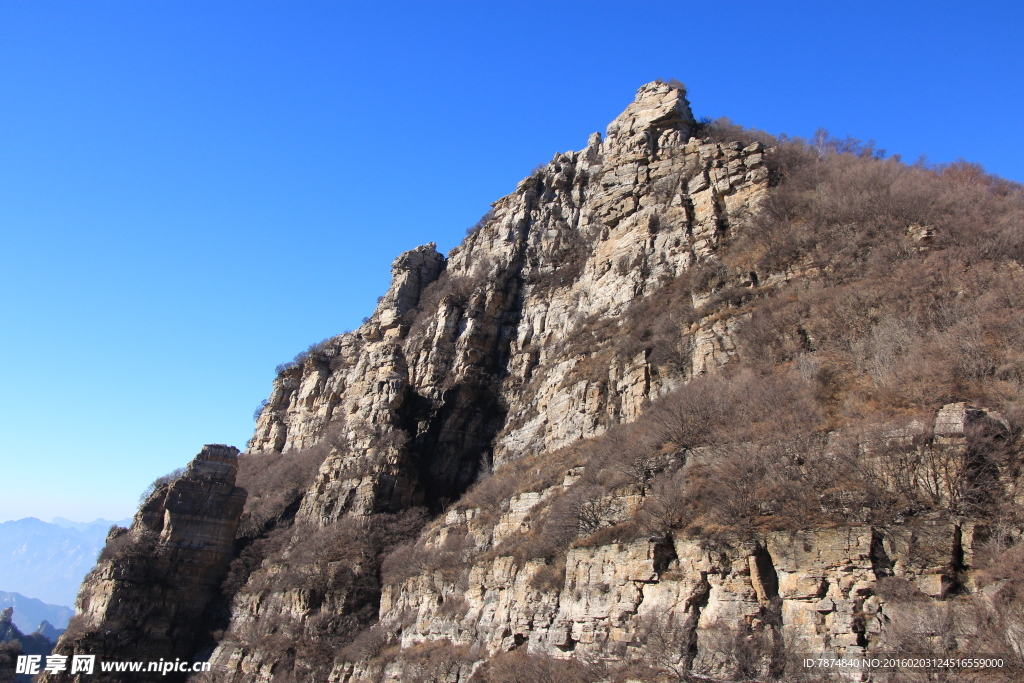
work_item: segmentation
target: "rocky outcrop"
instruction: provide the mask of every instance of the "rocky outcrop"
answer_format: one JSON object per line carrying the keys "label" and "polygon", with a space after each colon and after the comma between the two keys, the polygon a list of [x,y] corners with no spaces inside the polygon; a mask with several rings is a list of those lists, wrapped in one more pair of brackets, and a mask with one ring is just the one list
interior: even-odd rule
{"label": "rocky outcrop", "polygon": [[[462,245],[443,257],[432,244],[402,254],[392,265],[393,284],[360,328],[320,344],[279,375],[248,447],[250,455],[301,450],[323,443],[333,444],[314,483],[302,498],[294,523],[326,529],[344,519],[423,505],[437,511],[458,498],[486,469],[598,435],[612,425],[639,417],[645,403],[693,376],[721,366],[735,351],[735,324],[719,315],[679,329],[679,352],[669,360],[653,358],[642,348],[619,358],[616,338],[632,331],[615,329],[633,302],[665,290],[668,283],[697,266],[721,268],[715,253],[737,234],[768,190],[768,177],[762,145],[723,144],[691,137],[697,127],[682,89],[655,82],[640,89],[634,102],[609,125],[605,138],[595,133],[584,150],[557,155],[501,200]],[[214,656],[239,680],[264,670],[269,657],[248,645],[249,636],[225,640]],[[235,623],[258,624],[288,595],[271,590],[235,599]],[[329,616],[324,608],[288,609],[282,618],[292,624]],[[598,373],[587,361],[602,347],[609,359]]]}
{"label": "rocky outcrop", "polygon": [[207,609],[217,596],[232,556],[236,529],[246,497],[245,490],[235,486],[238,449],[221,445],[208,445],[191,461],[180,478],[157,487],[141,507],[129,529],[113,528],[96,567],[84,581],[76,603],[76,615],[55,648],[58,655],[91,654],[101,659],[140,660],[192,658],[209,634],[211,622]]}
{"label": "rocky outcrop", "polygon": [[[635,299],[653,294],[696,264],[716,263],[715,251],[739,229],[768,188],[762,145],[721,144],[689,137],[695,125],[682,89],[656,82],[640,89],[634,102],[582,151],[560,154],[520,184],[515,193],[495,202],[491,219],[444,259],[431,244],[405,253],[394,262],[392,285],[371,318],[355,332],[337,337],[279,376],[248,448],[251,453],[304,448],[321,440],[334,425],[346,433],[349,447],[331,457],[301,514],[328,523],[344,513],[398,508],[422,500],[452,500],[474,480],[481,463],[490,466],[527,453],[536,453],[600,434],[607,426],[639,416],[642,404],[686,379],[724,364],[735,351],[735,324],[719,317],[680,331],[680,347],[688,348],[679,364],[655,366],[642,354],[618,360],[601,374],[585,373],[583,360],[595,350],[580,339],[586,327],[615,322]],[[403,445],[380,438],[387,432],[402,434]]]}
{"label": "rocky outcrop", "polygon": [[[771,533],[755,540],[734,538],[710,540],[665,538],[574,549],[567,554],[564,577],[550,585],[544,578],[549,569],[542,560],[519,565],[509,556],[473,565],[465,587],[444,579],[440,573],[422,575],[385,594],[381,612],[387,626],[400,630],[402,648],[444,639],[491,655],[519,648],[558,658],[569,656],[590,660],[644,661],[673,670],[729,680],[736,675],[737,650],[744,650],[752,668],[746,676],[779,675],[786,666],[802,656],[849,658],[869,653],[880,645],[889,620],[903,618],[903,606],[890,604],[873,590],[879,577],[896,575],[940,597],[939,573],[946,571],[954,543],[961,537],[952,521],[938,520],[922,528],[878,529],[864,527]],[[401,680],[401,661],[380,677],[351,663],[336,671],[337,680]],[[445,605],[460,601],[463,607],[455,613]],[[892,565],[880,567],[881,553]]]}
{"label": "rocky outcrop", "polygon": [[[985,621],[997,618],[1000,586],[989,587],[983,598],[953,602],[951,597],[974,592],[976,557],[991,539],[991,522],[937,512],[886,525],[855,524],[764,532],[722,532],[698,537],[679,531],[626,542],[579,541],[560,559],[522,557],[518,551],[554,513],[549,503],[570,492],[580,479],[579,469],[570,469],[561,484],[512,496],[501,504],[499,517],[475,507],[453,509],[424,532],[418,565],[424,568],[384,589],[377,628],[392,635],[399,650],[390,660],[339,663],[331,678],[336,681],[402,681],[413,671],[417,647],[442,641],[476,654],[476,661],[519,649],[537,655],[613,663],[644,662],[660,670],[724,681],[743,677],[771,679],[800,673],[802,658],[850,659],[892,654],[909,641],[932,651],[979,652],[994,645],[982,637]],[[958,402],[938,410],[928,447],[943,451],[941,461],[969,467],[979,440],[1006,432],[1005,420],[996,412]],[[595,523],[599,529],[635,517],[645,494],[628,486],[597,503],[608,517]],[[883,440],[903,439],[908,451],[925,448],[923,440],[908,440],[907,429],[884,432]],[[891,680],[866,670],[843,680]],[[1024,639],[1010,634],[1010,648],[1024,653]],[[574,537],[586,540],[587,531],[574,528]],[[971,425],[985,425],[989,431],[972,432]],[[925,434],[923,425],[913,425],[909,431]],[[922,477],[931,465],[918,465]]]}

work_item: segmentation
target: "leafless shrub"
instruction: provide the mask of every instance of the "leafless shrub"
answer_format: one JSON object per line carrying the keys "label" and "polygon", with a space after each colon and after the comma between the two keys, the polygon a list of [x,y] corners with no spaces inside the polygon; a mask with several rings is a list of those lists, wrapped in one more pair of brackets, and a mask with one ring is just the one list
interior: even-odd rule
{"label": "leafless shrub", "polygon": [[491,472],[480,477],[475,485],[469,489],[459,502],[459,507],[480,509],[484,511],[494,511],[515,492],[516,482],[513,477],[503,476],[496,476]]}
{"label": "leafless shrub", "polygon": [[444,597],[442,604],[437,607],[436,614],[440,617],[453,620],[459,620],[467,613],[470,608],[469,604],[463,596],[455,596],[453,595]]}
{"label": "leafless shrub", "polygon": [[253,414],[253,420],[257,421],[262,414],[264,410],[269,403],[269,400],[263,399],[259,405],[255,410]]}
{"label": "leafless shrub", "polygon": [[476,671],[471,679],[471,683],[593,683],[604,678],[608,673],[602,665],[586,663],[577,659],[562,660],[540,655],[529,654],[522,649],[518,649],[511,652],[501,654],[489,659]]}
{"label": "leafless shrub", "polygon": [[185,468],[177,468],[171,472],[161,476],[156,479],[150,484],[146,488],[140,495],[139,500],[140,505],[144,504],[157,489],[168,486],[181,477],[184,474]]}
{"label": "leafless shrub", "polygon": [[350,644],[341,653],[341,658],[346,661],[356,661],[372,659],[378,657],[387,649],[395,645],[397,641],[393,633],[382,625],[377,624],[360,632]]}
{"label": "leafless shrub", "polygon": [[566,556],[563,554],[559,554],[554,557],[549,559],[544,565],[539,568],[530,581],[530,587],[542,593],[553,593],[561,590],[565,583],[566,565]]}
{"label": "leafless shrub", "polygon": [[110,561],[115,562],[131,558],[149,558],[153,556],[157,538],[156,534],[146,529],[138,529],[134,531],[124,530],[120,533],[112,533],[108,535],[108,540],[100,554],[98,561]]}
{"label": "leafless shrub", "polygon": [[670,614],[648,613],[638,622],[631,647],[637,648],[638,655],[637,659],[641,659],[649,666],[671,680],[683,682],[688,680],[697,646],[696,614],[691,613],[679,618]]}
{"label": "leafless shrub", "polygon": [[489,209],[472,227],[468,228],[466,233],[468,237],[475,234],[478,232],[494,219],[495,215],[493,209]]}
{"label": "leafless shrub", "polygon": [[449,533],[443,543],[439,545],[431,544],[428,539],[411,540],[395,547],[383,560],[382,569],[382,579],[385,584],[392,585],[399,584],[416,575],[440,569],[451,572],[463,564],[465,551],[467,547],[467,536],[464,531],[460,533]]}
{"label": "leafless shrub", "polygon": [[661,430],[664,439],[673,443],[681,450],[690,450],[697,446],[707,443],[715,432],[715,427],[725,421],[733,408],[722,392],[723,382],[717,378],[701,377],[695,379],[678,391],[660,401],[652,408],[651,419]]}
{"label": "leafless shrub", "polygon": [[775,136],[760,130],[744,127],[735,123],[726,117],[720,117],[716,119],[702,118],[699,122],[693,134],[697,137],[706,137],[721,143],[726,143],[738,141],[746,145],[757,142],[770,146],[777,144],[778,140]]}
{"label": "leafless shrub", "polygon": [[404,649],[401,653],[402,668],[400,680],[412,683],[447,683],[458,680],[459,674],[474,661],[467,646],[454,644],[445,639],[421,643]]}
{"label": "leafless shrub", "polygon": [[255,537],[269,524],[274,524],[295,512],[302,496],[313,482],[321,465],[332,449],[327,440],[308,449],[255,454],[243,454],[239,457],[236,484],[247,490],[248,495],[238,530],[239,537]]}

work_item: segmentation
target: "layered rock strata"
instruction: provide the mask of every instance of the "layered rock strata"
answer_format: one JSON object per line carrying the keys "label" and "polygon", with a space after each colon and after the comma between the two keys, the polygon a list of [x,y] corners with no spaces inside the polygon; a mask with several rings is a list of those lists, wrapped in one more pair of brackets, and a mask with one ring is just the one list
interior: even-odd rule
{"label": "layered rock strata", "polygon": [[[987,620],[997,618],[1001,597],[998,583],[972,601],[951,600],[958,594],[974,591],[975,557],[992,536],[991,521],[939,513],[917,516],[902,524],[849,526],[752,533],[721,532],[697,538],[676,532],[629,542],[587,544],[567,550],[562,567],[547,558],[519,560],[514,549],[527,542],[547,514],[546,504],[577,486],[579,472],[569,469],[560,485],[515,495],[504,503],[497,519],[480,508],[462,507],[449,511],[422,535],[421,557],[436,558],[422,571],[384,589],[377,629],[391,634],[399,650],[395,658],[338,664],[332,675],[333,682],[401,681],[417,670],[415,648],[440,641],[476,654],[460,664],[457,680],[467,680],[483,659],[518,649],[554,658],[611,663],[641,662],[681,675],[733,681],[736,677],[799,680],[802,658],[853,659],[890,654],[911,639],[924,651],[988,652],[994,645],[978,636]],[[998,413],[958,402],[941,408],[928,430],[921,424],[881,433],[881,443],[902,443],[909,451],[941,450],[940,462],[969,466],[979,441],[1007,434],[1004,418]],[[598,526],[608,527],[636,516],[645,495],[642,488],[626,487],[600,500]],[[899,681],[899,675],[851,671],[842,680]],[[1024,655],[1024,633],[1010,634],[1011,657]],[[948,502],[953,491],[935,492]],[[931,440],[912,439],[931,430]]]}
{"label": "layered rock strata", "polygon": [[[739,231],[767,192],[769,176],[761,144],[723,144],[691,136],[697,127],[682,89],[656,82],[640,89],[634,102],[608,128],[605,136],[594,133],[584,150],[556,155],[499,202],[464,242],[444,258],[431,243],[401,255],[392,266],[393,282],[370,318],[356,330],[324,342],[279,375],[248,447],[250,456],[307,449],[323,442],[335,444],[295,515],[295,524],[328,528],[344,519],[423,505],[437,511],[458,498],[485,470],[603,433],[609,426],[638,418],[645,403],[694,376],[723,365],[736,351],[736,321],[719,314],[678,329],[678,354],[651,360],[642,347],[595,370],[587,357],[631,330],[615,330],[634,301],[654,296],[694,267],[721,268],[715,253]],[[231,679],[272,678],[270,657],[229,635],[213,657]],[[271,623],[272,605],[295,605],[295,596],[268,588],[236,598],[233,621],[252,626]],[[282,607],[282,621],[297,625],[333,614],[318,598],[309,609]]]}

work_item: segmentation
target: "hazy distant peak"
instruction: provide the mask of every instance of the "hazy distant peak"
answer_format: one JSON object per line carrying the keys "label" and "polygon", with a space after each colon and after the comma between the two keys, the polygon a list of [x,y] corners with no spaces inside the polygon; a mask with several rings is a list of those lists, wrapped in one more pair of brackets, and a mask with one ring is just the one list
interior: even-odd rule
{"label": "hazy distant peak", "polygon": [[58,516],[53,518],[51,523],[64,528],[74,529],[78,531],[83,531],[91,527],[101,527],[106,529],[113,525],[124,526],[130,525],[131,521],[131,517],[121,520],[113,521],[100,518],[95,519],[91,522],[76,522],[63,517]]}

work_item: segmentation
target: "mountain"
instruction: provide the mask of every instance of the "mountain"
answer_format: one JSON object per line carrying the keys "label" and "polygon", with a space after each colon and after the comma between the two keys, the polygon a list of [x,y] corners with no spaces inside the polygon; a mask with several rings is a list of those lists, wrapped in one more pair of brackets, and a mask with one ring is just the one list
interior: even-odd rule
{"label": "mountain", "polygon": [[91,522],[77,522],[58,516],[51,520],[52,523],[63,528],[73,529],[82,532],[88,533],[93,535],[100,534],[104,537],[111,526],[127,526],[132,522],[131,518],[115,521],[111,521],[99,518]]}
{"label": "mountain", "polygon": [[[55,642],[59,633],[54,634],[57,629],[64,630],[74,613],[73,609],[64,606],[48,604],[34,598],[29,598],[15,592],[8,592],[0,591],[0,608],[13,607],[13,622],[23,633],[42,632]],[[52,630],[46,632],[40,627],[43,622]]]}
{"label": "mountain", "polygon": [[82,579],[94,564],[105,542],[107,532],[113,523],[101,519],[89,524],[71,523],[67,527],[30,517],[0,524],[0,589],[34,597],[47,603],[58,605],[72,605]]}
{"label": "mountain", "polygon": [[[580,151],[557,154],[501,199],[447,256],[428,243],[395,259],[390,288],[360,328],[318,343],[281,366],[246,453],[207,445],[180,477],[156,488],[125,532],[115,532],[78,596],[78,613],[56,650],[118,659],[209,658],[214,681],[534,681],[795,680],[911,680],[901,671],[818,672],[807,661],[903,656],[976,657],[998,653],[1004,666],[982,672],[988,681],[1019,681],[1024,647],[1024,470],[1020,387],[1024,377],[1024,190],[964,162],[941,167],[908,166],[854,140],[777,138],[727,122],[695,121],[681,84],[656,82],[642,86],[627,109]],[[956,676],[979,673],[970,662]]]}
{"label": "mountain", "polygon": [[[16,660],[21,655],[38,655],[42,660],[52,652],[58,633],[45,620],[41,625],[41,630],[27,634],[22,632],[13,622],[14,607],[6,607],[0,610],[0,682],[16,681],[20,683],[30,683],[31,678],[26,674],[16,674]],[[40,632],[44,627],[50,627],[44,632]]]}

